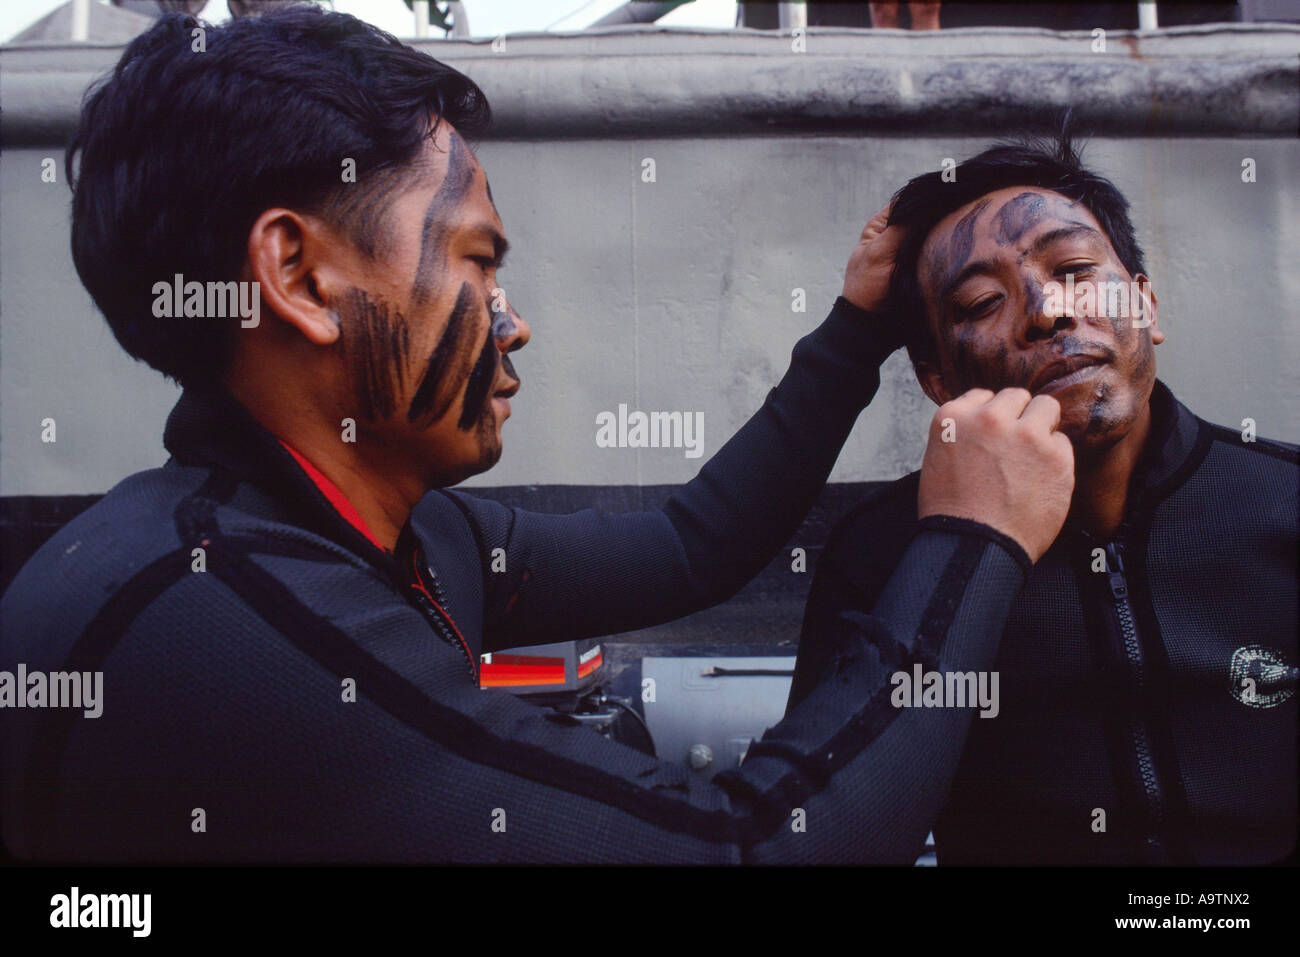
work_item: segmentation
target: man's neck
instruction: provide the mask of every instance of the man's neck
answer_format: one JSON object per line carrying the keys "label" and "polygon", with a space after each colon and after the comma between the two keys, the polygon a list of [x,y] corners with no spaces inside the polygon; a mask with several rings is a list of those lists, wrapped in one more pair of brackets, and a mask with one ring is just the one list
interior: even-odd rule
{"label": "man's neck", "polygon": [[1151,433],[1151,411],[1149,401],[1136,423],[1120,441],[1092,457],[1077,456],[1075,490],[1066,526],[1085,532],[1096,539],[1110,539],[1124,520],[1131,478]]}
{"label": "man's neck", "polygon": [[[305,452],[291,440],[281,437],[281,441],[287,445],[344,518],[375,544],[391,553],[395,551],[400,532],[413,506],[392,484],[377,477],[369,479],[349,462],[330,458],[321,445],[308,443],[313,450]],[[331,489],[321,483],[322,477],[335,488]],[[340,493],[346,501],[336,500]]]}
{"label": "man's neck", "polygon": [[285,401],[282,389],[259,390],[245,382],[236,387],[227,382],[227,389],[261,425],[309,462],[337,487],[363,521],[374,539],[390,552],[395,551],[398,537],[412,510],[425,490],[414,476],[409,476],[398,467],[387,468],[358,454],[356,445],[343,441],[338,427],[330,425],[331,415],[323,409],[295,407]]}

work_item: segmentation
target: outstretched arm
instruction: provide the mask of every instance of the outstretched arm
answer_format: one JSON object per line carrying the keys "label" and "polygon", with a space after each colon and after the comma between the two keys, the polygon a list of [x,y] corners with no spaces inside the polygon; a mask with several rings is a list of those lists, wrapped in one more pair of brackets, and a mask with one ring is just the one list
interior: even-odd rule
{"label": "outstretched arm", "polygon": [[[843,292],[824,322],[795,346],[789,370],[752,418],[705,464],[697,477],[674,492],[661,508],[612,516],[589,510],[569,515],[549,515],[514,509],[451,491],[486,555],[504,548],[506,572],[485,576],[485,650],[637,629],[677,618],[724,600],[757,574],[789,539],[816,500],[857,417],[879,388],[879,366],[903,341],[898,322],[881,312],[901,230],[886,228],[887,208],[869,220],[849,261]],[[435,518],[427,501],[412,516],[415,529]]]}

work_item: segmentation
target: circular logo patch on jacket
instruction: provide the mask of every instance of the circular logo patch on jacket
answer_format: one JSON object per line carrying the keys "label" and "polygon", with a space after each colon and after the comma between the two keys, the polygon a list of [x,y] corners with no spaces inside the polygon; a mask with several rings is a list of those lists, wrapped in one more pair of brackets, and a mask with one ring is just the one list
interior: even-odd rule
{"label": "circular logo patch on jacket", "polygon": [[1279,705],[1287,700],[1294,694],[1297,682],[1297,667],[1287,664],[1280,653],[1273,649],[1260,645],[1242,646],[1233,653],[1230,665],[1230,694],[1241,703],[1250,707],[1269,708]]}

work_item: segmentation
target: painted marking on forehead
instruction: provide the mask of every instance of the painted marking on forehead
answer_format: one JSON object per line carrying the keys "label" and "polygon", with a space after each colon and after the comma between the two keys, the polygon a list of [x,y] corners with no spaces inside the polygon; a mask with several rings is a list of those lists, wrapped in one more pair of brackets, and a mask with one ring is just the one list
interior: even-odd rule
{"label": "painted marking on forehead", "polygon": [[431,413],[431,421],[436,421],[445,415],[462,388],[468,373],[465,360],[472,350],[475,337],[475,324],[472,318],[477,314],[479,301],[470,283],[464,282],[461,286],[454,306],[438,343],[430,357],[408,411],[408,421],[414,421]]}
{"label": "painted marking on forehead", "polygon": [[989,206],[990,200],[986,198],[977,203],[974,208],[958,221],[946,243],[936,245],[927,273],[927,284],[936,295],[954,278],[968,260],[972,250],[975,224],[981,213]]}
{"label": "painted marking on forehead", "polygon": [[986,198],[980,202],[955,225],[950,244],[950,260],[952,264],[952,272],[960,269],[969,258],[973,244],[974,228],[979,216],[987,207],[990,201]]}
{"label": "painted marking on forehead", "polygon": [[450,139],[448,163],[444,179],[427,207],[423,223],[420,256],[412,292],[412,299],[415,304],[421,304],[430,298],[436,277],[446,265],[446,244],[451,228],[448,214],[458,208],[468,193],[474,177],[474,170],[468,148],[461,137],[453,132]]}
{"label": "painted marking on forehead", "polygon": [[995,216],[996,233],[995,238],[1000,245],[1006,245],[1018,242],[1026,232],[1041,222],[1048,216],[1047,199],[1043,194],[1025,191],[1019,194],[1004,204]]}
{"label": "painted marking on forehead", "polygon": [[345,363],[349,368],[362,417],[370,421],[391,416],[395,410],[396,398],[402,389],[405,379],[405,368],[409,351],[409,333],[406,321],[400,312],[394,310],[391,316],[388,305],[381,299],[373,300],[361,289],[352,286],[342,296],[338,305],[341,350]]}

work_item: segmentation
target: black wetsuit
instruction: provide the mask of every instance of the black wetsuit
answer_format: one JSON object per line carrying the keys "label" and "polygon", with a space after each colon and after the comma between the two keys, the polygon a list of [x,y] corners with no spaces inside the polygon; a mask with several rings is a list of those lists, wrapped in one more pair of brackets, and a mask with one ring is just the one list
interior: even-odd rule
{"label": "black wetsuit", "polygon": [[[773,558],[813,503],[855,419],[879,386],[878,365],[889,352],[871,318],[840,299],[826,322],[796,345],[790,370],[753,418],[660,509],[622,515],[529,513],[454,491],[432,491],[418,503],[393,555],[378,547],[336,510],[288,450],[227,394],[186,391],[166,425],[167,465],[129,477],[53,537],[24,567],[0,603],[0,669],[103,671],[102,716],[69,709],[4,709],[4,837],[17,857],[98,860],[712,862],[914,861],[955,765],[970,713],[899,712],[889,706],[887,674],[916,659],[962,669],[990,666],[1006,613],[1029,567],[1021,548],[980,524],[936,520],[917,537],[873,615],[850,613],[834,625],[843,655],[807,704],[752,745],[744,764],[707,782],[680,765],[661,762],[500,690],[480,690],[473,674],[483,651],[647,627],[725,599]],[[496,548],[505,549],[506,572],[490,569]]]}
{"label": "black wetsuit", "polygon": [[[1132,480],[1124,524],[1107,543],[1066,532],[1037,563],[1012,610],[998,657],[999,715],[975,721],[947,804],[935,827],[938,863],[943,864],[1251,864],[1277,861],[1295,849],[1297,820],[1297,447],[1260,439],[1247,443],[1240,432],[1200,421],[1158,381],[1151,397],[1152,432]],[[847,610],[870,608],[902,556],[916,524],[917,473],[875,493],[837,525],[818,564],[805,619],[790,701],[792,706],[809,695],[836,646],[824,630]]]}

